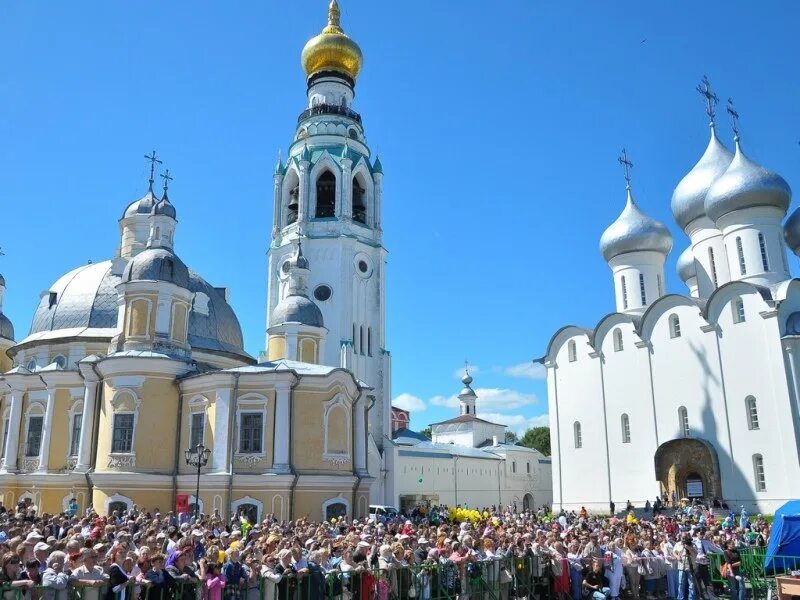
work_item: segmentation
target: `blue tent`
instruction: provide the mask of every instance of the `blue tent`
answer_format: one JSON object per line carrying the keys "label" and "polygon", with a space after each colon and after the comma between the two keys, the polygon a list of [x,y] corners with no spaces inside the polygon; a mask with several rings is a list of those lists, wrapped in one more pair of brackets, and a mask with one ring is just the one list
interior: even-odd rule
{"label": "blue tent", "polygon": [[800,557],[800,500],[794,500],[786,503],[775,512],[773,525],[765,557],[765,572],[770,573],[776,571],[783,571],[788,568],[797,568],[800,562],[797,558],[790,561],[784,561],[777,557]]}

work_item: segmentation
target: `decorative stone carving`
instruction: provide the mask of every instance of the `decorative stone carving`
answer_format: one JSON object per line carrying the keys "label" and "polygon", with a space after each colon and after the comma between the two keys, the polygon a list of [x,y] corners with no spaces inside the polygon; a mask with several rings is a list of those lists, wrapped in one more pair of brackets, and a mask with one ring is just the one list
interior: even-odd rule
{"label": "decorative stone carving", "polygon": [[39,466],[39,457],[38,456],[34,457],[23,457],[21,469],[24,472],[33,472],[37,470]]}
{"label": "decorative stone carving", "polygon": [[252,468],[257,466],[265,460],[265,456],[257,454],[236,454],[234,457],[234,463],[236,466],[240,466],[248,468]]}
{"label": "decorative stone carving", "polygon": [[346,464],[350,459],[349,455],[343,454],[325,454],[323,456],[323,460],[332,463],[336,466],[341,466]]}
{"label": "decorative stone carving", "polygon": [[135,468],[135,455],[131,454],[119,454],[115,455],[109,455],[108,468],[120,469],[131,468]]}
{"label": "decorative stone carving", "polygon": [[72,471],[76,468],[78,460],[78,456],[70,456],[67,460],[67,471]]}

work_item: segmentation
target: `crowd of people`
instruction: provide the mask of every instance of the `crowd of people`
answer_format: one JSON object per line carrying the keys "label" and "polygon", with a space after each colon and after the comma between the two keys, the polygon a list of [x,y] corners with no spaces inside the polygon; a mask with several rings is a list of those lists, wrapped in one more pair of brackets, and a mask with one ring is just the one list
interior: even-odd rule
{"label": "crowd of people", "polygon": [[[766,545],[770,525],[760,517],[752,520],[744,513],[720,519],[703,506],[690,506],[671,514],[638,519],[632,512],[621,518],[579,512],[551,514],[543,510],[515,512],[513,507],[488,507],[480,511],[434,507],[387,519],[349,520],[345,517],[322,522],[303,519],[286,522],[269,515],[254,523],[242,513],[227,521],[215,514],[196,517],[136,507],[102,517],[90,509],[80,515],[74,509],[58,515],[39,514],[28,501],[11,508],[0,507],[0,592],[5,600],[65,600],[70,592],[85,600],[284,600],[417,598],[421,599],[550,598],[565,600],[606,600],[624,595],[639,599],[713,600],[718,593],[729,593],[733,600],[744,600],[746,590],[740,570],[740,550],[745,546]],[[710,576],[710,554],[722,553],[729,589],[715,589]]]}

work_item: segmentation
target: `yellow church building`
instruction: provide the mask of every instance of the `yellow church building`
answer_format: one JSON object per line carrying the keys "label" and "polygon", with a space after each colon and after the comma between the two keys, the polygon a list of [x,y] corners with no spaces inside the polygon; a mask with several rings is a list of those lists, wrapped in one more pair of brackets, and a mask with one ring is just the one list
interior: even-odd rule
{"label": "yellow church building", "polygon": [[[367,327],[368,342],[353,350],[354,340],[332,340],[326,353],[326,329],[322,311],[308,293],[314,263],[302,253],[307,236],[301,231],[302,214],[275,231],[272,245],[284,252],[269,311],[266,361],[258,362],[244,350],[240,324],[227,299],[227,289],[211,286],[175,253],[176,211],[168,196],[168,171],[160,198],[153,189],[156,154],[152,154],[147,194],[126,207],[119,221],[121,243],[112,259],[85,265],[66,273],[41,294],[28,336],[15,343],[14,327],[1,311],[6,281],[0,276],[0,500],[7,508],[27,498],[42,512],[61,513],[75,497],[81,512],[91,506],[100,514],[135,505],[147,510],[174,511],[179,498],[198,505],[201,513],[228,516],[242,510],[255,520],[272,513],[279,520],[307,517],[318,520],[346,514],[357,518],[367,516],[371,483],[367,458],[374,464],[377,451],[370,423],[383,423],[382,389],[374,389],[353,374],[372,365],[388,364],[388,353],[373,347],[373,328]],[[310,87],[353,86],[361,52],[338,26],[338,5],[331,3],[329,25],[306,45],[303,60]],[[211,450],[202,473],[199,498],[195,498],[196,468],[186,463],[185,451],[201,444]],[[333,117],[355,122],[354,112],[316,101],[306,120]],[[379,198],[380,170],[377,161],[369,191],[355,189],[370,199]],[[377,208],[360,213],[356,206],[355,220],[372,218],[371,234],[379,230]],[[311,153],[307,146],[292,148],[301,165]],[[360,290],[371,273],[358,258]],[[358,132],[343,147],[359,149]],[[342,362],[323,359],[341,351]],[[372,243],[378,261],[383,247]],[[354,219],[343,219],[344,226],[351,227]]]}

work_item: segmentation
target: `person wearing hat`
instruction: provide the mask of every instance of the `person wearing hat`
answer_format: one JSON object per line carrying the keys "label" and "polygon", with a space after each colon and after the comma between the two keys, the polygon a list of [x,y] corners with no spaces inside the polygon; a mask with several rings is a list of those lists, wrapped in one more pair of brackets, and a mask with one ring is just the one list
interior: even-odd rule
{"label": "person wearing hat", "polygon": [[107,583],[108,579],[101,568],[97,566],[98,552],[93,548],[86,548],[81,551],[82,564],[73,571],[70,576],[70,584],[76,587],[84,588],[80,595],[81,600],[97,600],[99,597],[99,588]]}
{"label": "person wearing hat", "polygon": [[39,573],[43,573],[47,568],[47,560],[51,547],[42,541],[38,541],[33,548],[34,560],[36,560],[38,564],[38,569]]}

